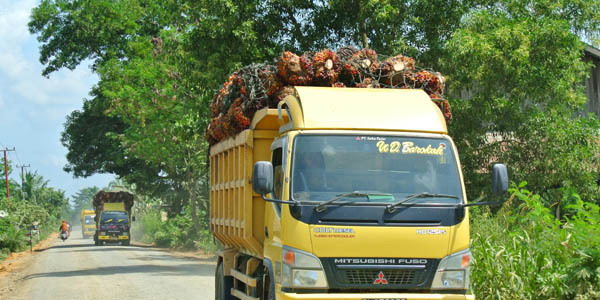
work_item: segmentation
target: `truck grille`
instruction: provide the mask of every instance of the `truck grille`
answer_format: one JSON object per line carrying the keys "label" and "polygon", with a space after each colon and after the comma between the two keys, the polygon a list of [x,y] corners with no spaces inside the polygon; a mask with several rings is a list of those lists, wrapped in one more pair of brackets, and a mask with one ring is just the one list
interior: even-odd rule
{"label": "truck grille", "polygon": [[326,257],[321,259],[331,289],[352,289],[363,288],[387,290],[410,289],[425,289],[430,287],[436,270],[439,263],[439,259],[408,258],[354,257],[349,258],[343,257]]}
{"label": "truck grille", "polygon": [[[358,270],[346,270],[342,271],[345,278],[347,284],[352,284],[367,285],[374,284],[375,280],[377,279],[380,272],[379,270],[368,270],[360,269]],[[416,270],[389,270],[384,272],[387,284],[398,285],[408,285],[417,284],[416,279]]]}

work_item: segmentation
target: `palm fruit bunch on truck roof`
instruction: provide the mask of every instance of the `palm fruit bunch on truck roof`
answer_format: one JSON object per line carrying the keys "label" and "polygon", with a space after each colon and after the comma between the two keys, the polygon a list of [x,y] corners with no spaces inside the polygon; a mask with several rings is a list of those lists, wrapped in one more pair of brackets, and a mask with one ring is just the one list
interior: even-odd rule
{"label": "palm fruit bunch on truck roof", "polygon": [[93,206],[101,211],[103,210],[104,203],[123,202],[127,211],[131,211],[131,209],[134,203],[134,199],[133,194],[126,191],[119,190],[117,191],[100,191],[96,193],[93,199]]}
{"label": "palm fruit bunch on truck roof", "polygon": [[248,128],[256,111],[265,107],[276,108],[278,103],[287,96],[294,93],[293,86],[322,86],[335,87],[423,89],[438,106],[448,122],[452,117],[448,101],[443,98],[445,79],[440,73],[418,68],[414,59],[403,55],[385,56],[377,53],[371,49],[357,49],[348,45],[335,51],[328,49],[316,52],[307,52],[301,55],[288,51],[283,52],[276,60],[274,64],[253,64],[242,68],[233,73],[214,96],[210,105],[211,119],[205,136],[211,146]]}

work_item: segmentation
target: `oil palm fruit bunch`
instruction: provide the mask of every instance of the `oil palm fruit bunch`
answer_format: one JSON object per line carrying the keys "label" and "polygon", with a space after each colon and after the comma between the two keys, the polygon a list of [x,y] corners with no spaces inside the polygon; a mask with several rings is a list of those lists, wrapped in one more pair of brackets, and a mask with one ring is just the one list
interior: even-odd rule
{"label": "oil palm fruit bunch", "polygon": [[314,72],[313,84],[320,86],[330,86],[337,82],[341,68],[341,63],[335,52],[329,49],[326,49],[321,51],[317,52],[313,55],[312,61]]}
{"label": "oil palm fruit bunch", "polygon": [[443,94],[445,78],[441,74],[437,72],[433,73],[426,70],[422,70],[415,73],[411,73],[407,74],[406,79],[407,82],[411,88],[423,89],[428,95],[436,97],[432,99],[441,99]]}
{"label": "oil palm fruit bunch", "polygon": [[445,120],[448,122],[452,120],[452,115],[449,102],[447,101],[449,100],[441,99],[439,100],[435,100],[433,101],[439,108],[444,116]]}
{"label": "oil palm fruit bunch", "polygon": [[222,126],[221,122],[220,117],[213,117],[210,122],[207,128],[205,135],[207,142],[211,145],[215,144],[224,139],[225,135]]}
{"label": "oil palm fruit bunch", "polygon": [[413,73],[415,70],[415,61],[413,58],[401,55],[395,55],[397,56],[390,57],[384,60],[379,66],[380,82],[388,86],[393,87],[397,87],[402,88],[406,87],[405,77],[407,73]]}
{"label": "oil palm fruit bunch", "polygon": [[358,88],[380,88],[381,86],[377,80],[370,77],[364,77],[361,82],[356,84],[355,86]]}
{"label": "oil palm fruit bunch", "polygon": [[235,135],[240,132],[246,129],[250,126],[250,119],[244,115],[242,105],[248,101],[243,101],[243,98],[239,97],[232,103],[228,111],[223,120],[223,122],[229,125],[226,132],[227,137]]}
{"label": "oil palm fruit bunch", "polygon": [[296,94],[296,90],[292,87],[294,86],[285,86],[279,90],[274,96],[273,102],[277,104],[278,103],[281,101],[283,101],[287,96],[292,95],[297,96]]}
{"label": "oil palm fruit bunch", "polygon": [[372,78],[379,65],[377,57],[377,53],[371,49],[365,48],[355,53],[349,58],[344,62],[342,72],[342,82],[349,86],[354,86],[363,82],[365,78],[370,77]]}
{"label": "oil palm fruit bunch", "polygon": [[352,57],[355,53],[359,51],[359,50],[352,46],[346,46],[339,48],[336,52],[336,54],[339,60],[343,63],[344,63]]}
{"label": "oil palm fruit bunch", "polygon": [[278,74],[283,82],[288,85],[297,85],[295,86],[309,85],[312,81],[313,74],[312,65],[310,60],[303,56],[299,56],[289,51],[286,51],[278,58],[277,65]]}

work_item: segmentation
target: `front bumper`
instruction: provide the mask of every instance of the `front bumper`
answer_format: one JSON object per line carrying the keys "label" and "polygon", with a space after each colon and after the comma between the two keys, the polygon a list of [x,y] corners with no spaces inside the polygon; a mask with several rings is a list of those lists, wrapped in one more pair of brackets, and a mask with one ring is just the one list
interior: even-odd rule
{"label": "front bumper", "polygon": [[116,241],[125,240],[129,240],[129,236],[101,236],[103,235],[97,237],[99,238],[97,239],[102,240],[111,240]]}
{"label": "front bumper", "polygon": [[330,300],[334,299],[353,300],[475,300],[475,295],[443,294],[418,294],[396,293],[352,294],[308,294],[286,293],[281,293],[277,299],[286,300],[298,300],[302,299],[313,300]]}

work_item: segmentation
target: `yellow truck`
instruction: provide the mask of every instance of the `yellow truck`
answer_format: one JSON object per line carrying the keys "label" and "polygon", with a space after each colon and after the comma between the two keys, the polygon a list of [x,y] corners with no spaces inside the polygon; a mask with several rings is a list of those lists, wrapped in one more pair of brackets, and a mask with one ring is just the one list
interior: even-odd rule
{"label": "yellow truck", "polygon": [[93,210],[87,210],[85,209],[81,211],[81,222],[82,234],[83,238],[91,238],[95,235],[96,225],[94,219],[95,215],[95,211]]}
{"label": "yellow truck", "polygon": [[131,240],[131,236],[130,232],[131,224],[135,219],[131,214],[134,201],[133,194],[121,188],[113,188],[113,189],[96,193],[93,199],[93,203],[95,210],[95,228],[94,241],[96,246],[102,245],[108,243],[119,243],[126,246],[130,245]]}
{"label": "yellow truck", "polygon": [[[472,259],[469,249],[469,206],[490,204],[495,202],[468,203],[456,148],[448,135],[445,118],[423,90],[295,87],[296,93],[283,99],[276,108],[266,108],[256,112],[249,129],[210,147],[210,220],[212,233],[225,247],[219,253],[215,279],[216,299],[268,300],[309,299],[400,300],[433,299],[458,300],[475,298],[469,291],[469,266]],[[507,190],[508,178],[505,165],[497,164],[492,167],[492,188],[498,195]]]}

